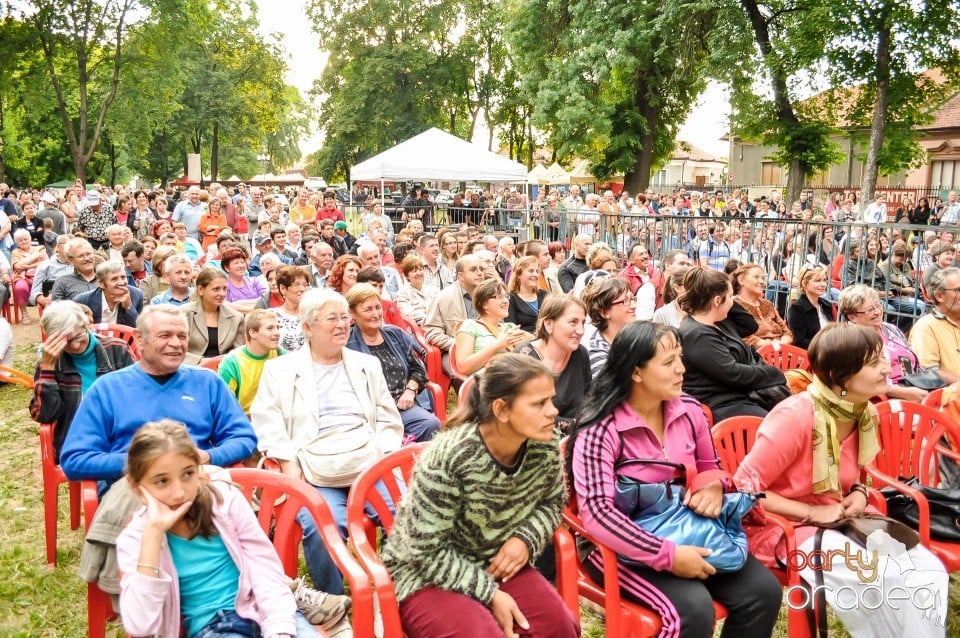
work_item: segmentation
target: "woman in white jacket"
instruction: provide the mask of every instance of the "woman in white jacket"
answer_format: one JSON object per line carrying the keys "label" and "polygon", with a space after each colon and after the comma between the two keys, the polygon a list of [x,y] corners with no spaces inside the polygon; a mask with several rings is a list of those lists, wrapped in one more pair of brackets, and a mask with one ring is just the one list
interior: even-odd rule
{"label": "woman in white jacket", "polygon": [[[339,293],[328,289],[312,289],[303,294],[299,307],[303,333],[309,347],[265,362],[257,394],[251,406],[251,421],[258,438],[258,448],[266,456],[277,460],[284,474],[314,484],[328,504],[344,538],[346,534],[346,502],[352,480],[381,456],[400,448],[403,434],[401,417],[388,389],[380,362],[376,357],[344,348],[351,330],[348,303]],[[303,510],[297,518],[303,529],[303,545],[306,564],[315,588],[334,594],[343,594],[343,579],[327,552],[311,517]]]}

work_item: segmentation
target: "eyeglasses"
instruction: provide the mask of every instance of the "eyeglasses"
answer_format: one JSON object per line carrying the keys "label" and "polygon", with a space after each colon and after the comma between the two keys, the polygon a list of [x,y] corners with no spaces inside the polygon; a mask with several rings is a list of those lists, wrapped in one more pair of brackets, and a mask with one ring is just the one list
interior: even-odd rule
{"label": "eyeglasses", "polygon": [[881,313],[883,309],[879,304],[877,304],[863,310],[854,311],[850,314],[870,314]]}
{"label": "eyeglasses", "polygon": [[623,299],[612,302],[610,306],[622,304],[626,306],[635,306],[637,302],[636,298],[633,296],[628,296]]}
{"label": "eyeglasses", "polygon": [[87,338],[88,334],[86,331],[77,334],[73,336],[67,340],[68,344],[78,344],[82,342]]}
{"label": "eyeglasses", "polygon": [[948,288],[943,290],[943,292],[956,292],[960,291],[960,287],[956,288]]}

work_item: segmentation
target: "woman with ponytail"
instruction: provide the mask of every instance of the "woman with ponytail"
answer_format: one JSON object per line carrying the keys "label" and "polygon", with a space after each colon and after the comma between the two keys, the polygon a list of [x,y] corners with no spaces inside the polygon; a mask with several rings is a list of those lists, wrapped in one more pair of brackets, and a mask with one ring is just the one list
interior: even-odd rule
{"label": "woman with ponytail", "polygon": [[541,638],[572,638],[579,635],[579,627],[549,582],[530,564],[549,544],[560,519],[566,496],[558,451],[559,435],[553,424],[557,411],[552,402],[555,392],[553,375],[540,361],[519,354],[502,354],[494,357],[473,383],[467,401],[453,415],[417,462],[411,486],[397,513],[396,522],[383,555],[394,582],[404,633],[411,638],[497,636]]}
{"label": "woman with ponytail", "polygon": [[[600,541],[630,562],[620,563],[620,586],[624,596],[658,613],[663,621],[660,636],[705,638],[713,635],[715,599],[729,610],[721,636],[769,637],[777,620],[781,597],[780,587],[774,575],[751,556],[739,571],[719,573],[705,559],[711,548],[676,544],[671,540],[646,531],[613,505],[617,474],[650,483],[670,480],[670,468],[658,463],[633,463],[620,469],[619,464],[632,460],[664,461],[696,467],[701,487],[687,491],[684,504],[702,516],[716,518],[721,512],[723,493],[735,489],[730,476],[721,471],[707,421],[698,401],[682,393],[684,369],[677,329],[663,324],[639,320],[624,327],[613,341],[607,361],[596,378],[566,448],[568,472],[584,527]],[[584,566],[597,582],[603,582],[603,559],[589,544]]]}

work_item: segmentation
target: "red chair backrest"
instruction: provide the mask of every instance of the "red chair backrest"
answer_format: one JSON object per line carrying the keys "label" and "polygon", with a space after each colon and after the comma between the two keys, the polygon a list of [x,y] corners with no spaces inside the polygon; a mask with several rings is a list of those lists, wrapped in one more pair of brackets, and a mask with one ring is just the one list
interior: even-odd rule
{"label": "red chair backrest", "polygon": [[260,489],[260,506],[257,516],[261,528],[270,536],[287,576],[296,577],[298,573],[299,549],[302,531],[296,517],[301,508],[307,508],[317,525],[318,530],[329,553],[349,584],[354,611],[353,616],[354,635],[360,638],[373,638],[373,615],[372,586],[367,575],[350,553],[340,535],[338,527],[326,503],[315,488],[304,481],[295,480],[284,474],[255,468],[230,468],[229,480],[237,486],[248,500],[252,502],[254,491]]}
{"label": "red chair backrest", "polygon": [[717,454],[722,467],[732,475],[754,444],[756,433],[763,419],[756,416],[735,416],[723,420],[712,428],[712,435]]}
{"label": "red chair backrest", "polygon": [[405,446],[385,456],[359,476],[350,489],[347,505],[347,524],[349,537],[357,554],[374,581],[386,635],[399,635],[401,625],[397,603],[392,583],[377,553],[376,528],[366,511],[367,505],[374,509],[387,536],[392,532],[395,516],[376,487],[381,481],[395,506],[399,506],[403,495],[401,481],[409,486],[416,458],[428,447],[429,443],[419,443]]}
{"label": "red chair backrest", "polygon": [[922,402],[921,404],[939,411],[942,407],[942,401],[944,390],[942,387],[929,392]]}
{"label": "red chair backrest", "polygon": [[222,355],[204,360],[198,366],[204,368],[217,372],[221,363],[226,355]]}
{"label": "red chair backrest", "polygon": [[960,427],[937,410],[921,404],[896,399],[892,399],[875,405],[879,418],[878,430],[880,450],[872,463],[876,468],[891,477],[917,477],[922,484],[934,486],[940,483],[937,446],[944,435],[951,449],[960,449]]}
{"label": "red chair backrest", "polygon": [[757,352],[766,363],[783,371],[794,369],[810,370],[810,363],[806,350],[789,344],[779,344],[776,347],[768,344],[759,348]]}
{"label": "red chair backrest", "polygon": [[138,361],[141,357],[137,344],[137,340],[138,330],[124,325],[105,323],[101,323],[92,325],[92,330],[97,334],[118,339],[124,341],[129,347],[134,360]]}

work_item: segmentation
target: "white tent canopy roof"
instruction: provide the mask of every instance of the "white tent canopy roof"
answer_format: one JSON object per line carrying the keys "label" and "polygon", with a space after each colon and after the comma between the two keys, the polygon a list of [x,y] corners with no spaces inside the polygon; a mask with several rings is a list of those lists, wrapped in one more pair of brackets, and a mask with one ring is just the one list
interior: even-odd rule
{"label": "white tent canopy roof", "polygon": [[455,181],[525,182],[528,172],[524,165],[482,148],[436,128],[432,128],[352,167],[350,173],[351,181],[368,181],[404,179]]}

